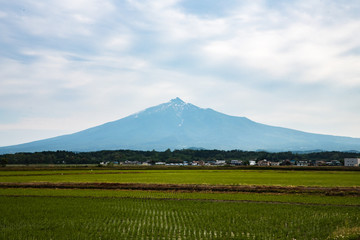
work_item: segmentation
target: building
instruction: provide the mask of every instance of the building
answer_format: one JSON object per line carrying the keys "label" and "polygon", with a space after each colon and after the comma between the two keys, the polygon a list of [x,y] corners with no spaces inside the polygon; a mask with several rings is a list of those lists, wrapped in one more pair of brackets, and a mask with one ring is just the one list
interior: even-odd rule
{"label": "building", "polygon": [[276,162],[272,161],[270,162],[270,166],[280,166],[280,162]]}
{"label": "building", "polygon": [[327,165],[332,166],[341,166],[342,165],[340,161],[336,160],[332,160],[328,162],[327,161]]}
{"label": "building", "polygon": [[268,161],[265,159],[258,161],[257,164],[259,166],[270,166],[270,161]]}
{"label": "building", "polygon": [[167,163],[163,162],[156,162],[155,165],[165,165]]}
{"label": "building", "polygon": [[291,161],[287,159],[288,160],[283,160],[280,164],[280,166],[288,166],[292,165],[292,162]]}
{"label": "building", "polygon": [[224,160],[216,160],[215,165],[226,165],[226,161]]}
{"label": "building", "polygon": [[352,166],[356,167],[354,166],[359,166],[360,162],[360,158],[345,158],[344,161],[344,166]]}
{"label": "building", "polygon": [[326,166],[326,162],[321,160],[319,160],[315,162],[315,166]]}
{"label": "building", "polygon": [[309,165],[308,161],[297,161],[296,166],[309,166]]}
{"label": "building", "polygon": [[209,165],[207,166],[212,165],[214,164],[212,162],[208,162],[206,165],[204,161],[200,160],[201,161],[194,161],[191,163],[190,164],[190,165],[195,166],[200,166]]}
{"label": "building", "polygon": [[230,163],[232,165],[241,165],[244,163],[240,160],[231,160]]}

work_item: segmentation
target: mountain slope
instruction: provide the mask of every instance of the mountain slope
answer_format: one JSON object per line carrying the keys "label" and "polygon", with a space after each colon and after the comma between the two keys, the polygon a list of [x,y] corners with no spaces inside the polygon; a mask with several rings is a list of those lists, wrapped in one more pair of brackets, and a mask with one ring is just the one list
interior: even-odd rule
{"label": "mountain slope", "polygon": [[250,150],[255,150],[259,149],[271,151],[303,151],[316,149],[345,151],[352,150],[360,150],[360,139],[356,138],[342,137],[308,133],[279,127],[270,126],[254,122],[244,117],[236,117],[223,114],[210,109],[203,109],[177,98],[168,102],[145,110],[116,121],[105,124],[72,134],[18,145],[0,148],[0,153],[28,152],[52,150],[85,151],[110,150],[118,149],[153,150],[179,149],[193,147],[211,149],[220,149],[229,150],[233,149]]}

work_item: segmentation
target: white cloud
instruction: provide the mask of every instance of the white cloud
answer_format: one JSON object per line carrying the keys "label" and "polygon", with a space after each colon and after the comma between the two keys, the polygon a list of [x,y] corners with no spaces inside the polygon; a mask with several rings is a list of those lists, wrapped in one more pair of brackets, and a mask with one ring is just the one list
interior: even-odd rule
{"label": "white cloud", "polygon": [[106,40],[105,47],[112,51],[124,51],[130,48],[132,44],[132,37],[129,35],[124,35],[126,34],[121,35],[119,34],[114,36],[113,36]]}
{"label": "white cloud", "polygon": [[19,1],[11,8],[3,8],[0,13],[0,49],[4,53],[0,57],[0,114],[2,109],[15,119],[12,123],[0,121],[0,130],[15,129],[43,130],[48,132],[55,128],[61,133],[82,129],[126,116],[142,109],[168,100],[177,96],[202,107],[209,107],[232,115],[245,116],[264,123],[295,128],[302,130],[360,137],[359,121],[360,97],[356,90],[360,90],[360,54],[352,50],[360,48],[360,17],[353,12],[360,4],[353,1],[346,4],[333,1],[292,1],[269,7],[269,1],[242,1],[218,15],[197,14],[195,8],[188,12],[180,0],[142,1],[106,1],[94,0],[69,1],[52,0],[45,2]]}
{"label": "white cloud", "polygon": [[188,13],[182,11],[177,5],[181,1],[140,1],[129,1],[138,10],[143,21],[139,25],[139,27],[148,29],[159,34],[158,40],[164,43],[170,44],[175,43],[186,42],[191,40],[202,39],[214,36],[216,36],[225,32],[227,27],[222,19],[201,18],[195,15]]}
{"label": "white cloud", "polygon": [[[204,60],[210,59],[213,65],[231,65],[235,67],[248,68],[262,71],[274,78],[305,82],[305,83],[323,81],[332,84],[338,82],[340,76],[344,76],[342,83],[350,86],[359,85],[360,81],[355,76],[360,76],[360,56],[344,56],[343,53],[360,45],[357,40],[360,36],[360,21],[355,19],[341,24],[332,23],[328,25],[322,22],[322,18],[313,17],[290,13],[285,13],[281,20],[279,16],[266,9],[251,11],[246,8],[239,11],[238,15],[245,15],[245,22],[233,22],[233,18],[228,19],[227,23],[233,26],[228,29],[238,29],[232,36],[221,39],[211,40],[203,46],[203,52],[205,56]],[[290,79],[293,75],[297,75],[296,79]],[[249,15],[249,12],[257,16]],[[275,14],[277,20],[273,20]]]}
{"label": "white cloud", "polygon": [[11,21],[19,28],[26,33],[47,38],[52,37],[68,38],[68,37],[80,35],[91,36],[93,24],[101,20],[101,18],[112,12],[114,8],[110,1],[103,1],[95,0],[85,1],[81,0],[77,1],[63,0],[65,1],[55,0],[50,1],[42,2],[33,2],[23,1],[21,5],[20,4],[22,10],[15,8],[12,12]]}

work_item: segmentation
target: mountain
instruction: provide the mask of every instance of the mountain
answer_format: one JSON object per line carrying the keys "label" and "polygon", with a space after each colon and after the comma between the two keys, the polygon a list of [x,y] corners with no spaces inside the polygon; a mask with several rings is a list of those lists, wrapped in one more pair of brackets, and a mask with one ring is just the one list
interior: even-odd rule
{"label": "mountain", "polygon": [[179,97],[170,101],[134,114],[116,121],[111,122],[75,133],[23,144],[0,148],[0,154],[8,153],[63,150],[72,151],[90,151],[124,149],[141,150],[152,150],[181,149],[188,148],[233,150],[231,149],[250,150],[283,151],[310,151],[316,149],[327,151],[341,151],[360,150],[360,138],[342,137],[309,133],[280,127],[275,127],[258,123],[245,118],[226,115],[211,109],[204,109],[182,101]]}

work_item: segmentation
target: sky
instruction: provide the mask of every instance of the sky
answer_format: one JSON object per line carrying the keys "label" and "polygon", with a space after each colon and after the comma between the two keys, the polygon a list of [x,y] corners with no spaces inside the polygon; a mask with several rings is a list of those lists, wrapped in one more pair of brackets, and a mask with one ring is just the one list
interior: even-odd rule
{"label": "sky", "polygon": [[12,145],[75,132],[122,118],[146,108],[166,102],[176,97],[203,108],[210,108],[229,115],[246,117],[257,122],[309,132],[354,137],[360,137],[360,2],[356,0],[226,0],[54,0],[43,1],[23,0],[12,1],[0,0],[0,146]]}

